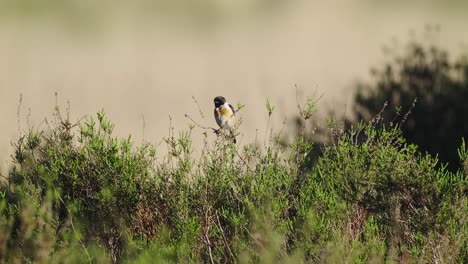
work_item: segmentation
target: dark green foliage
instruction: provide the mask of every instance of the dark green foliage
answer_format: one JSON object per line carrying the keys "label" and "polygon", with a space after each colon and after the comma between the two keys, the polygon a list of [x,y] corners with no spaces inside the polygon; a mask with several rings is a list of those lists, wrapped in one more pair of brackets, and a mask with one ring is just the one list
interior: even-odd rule
{"label": "dark green foliage", "polygon": [[[421,152],[428,152],[434,156],[437,155],[442,164],[448,163],[450,171],[456,171],[460,166],[457,154],[457,149],[461,142],[462,137],[468,137],[468,126],[466,120],[468,113],[468,105],[466,101],[468,97],[468,57],[463,55],[454,60],[450,59],[447,52],[438,47],[416,41],[413,41],[406,46],[403,54],[398,53],[393,49],[389,59],[384,66],[373,69],[371,73],[373,81],[366,83],[358,83],[354,109],[358,120],[369,120],[380,112],[384,104],[388,103],[388,111],[384,112],[384,120],[389,123],[394,122],[399,122],[403,119],[408,119],[401,126],[404,136],[408,142],[418,145]],[[414,103],[415,99],[418,99],[409,116],[404,115],[401,109],[410,109]]]}
{"label": "dark green foliage", "polygon": [[[437,159],[420,153],[414,145],[406,144],[398,127],[385,127],[374,122],[361,124],[358,130],[333,134],[334,143],[324,147],[324,155],[314,166],[310,167],[311,142],[300,136],[290,146],[284,147],[275,142],[267,142],[265,146],[247,145],[242,149],[220,137],[213,143],[206,138],[200,154],[195,155],[191,143],[191,130],[166,137],[167,154],[157,157],[155,148],[147,143],[135,148],[130,139],[118,139],[112,136],[112,126],[103,113],[97,113],[97,123],[92,117],[76,125],[62,118],[58,110],[54,120],[45,131],[29,130],[15,145],[14,166],[0,188],[0,260],[15,262],[139,262],[143,263],[166,262],[251,262],[260,263],[285,262],[289,263],[308,262],[375,262],[411,260],[415,262],[462,262],[467,260],[467,171],[454,173],[437,167]],[[462,163],[467,164],[467,151],[464,144],[458,150]]]}
{"label": "dark green foliage", "polygon": [[[424,246],[427,242],[426,236],[433,233],[444,234],[447,224],[456,218],[452,205],[458,202],[460,198],[453,196],[466,194],[466,175],[461,173],[453,174],[442,168],[437,168],[437,160],[428,155],[419,154],[415,145],[406,144],[398,127],[384,128],[376,128],[362,124],[361,128],[342,135],[336,143],[327,148],[317,167],[320,174],[325,176],[329,181],[330,192],[335,192],[355,210],[363,214],[361,221],[366,221],[367,217],[371,216],[382,230],[381,234],[390,239],[386,243],[388,247],[397,247],[401,254],[406,250],[416,250]],[[363,136],[364,140],[359,140],[359,134]],[[459,219],[458,225],[464,223]]]}

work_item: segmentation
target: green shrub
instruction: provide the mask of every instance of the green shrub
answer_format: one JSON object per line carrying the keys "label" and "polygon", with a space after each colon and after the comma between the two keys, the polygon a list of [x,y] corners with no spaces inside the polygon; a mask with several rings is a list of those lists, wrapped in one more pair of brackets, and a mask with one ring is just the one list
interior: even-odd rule
{"label": "green shrub", "polygon": [[[212,143],[206,136],[200,155],[195,155],[191,140],[192,128],[175,136],[172,130],[166,139],[167,155],[156,155],[156,148],[147,142],[134,147],[131,138],[119,139],[112,136],[113,127],[102,112],[97,114],[97,121],[90,117],[76,124],[62,118],[59,109],[45,131],[30,130],[15,143],[14,164],[0,189],[0,259],[9,262],[173,262],[251,262],[260,263],[283,262],[289,263],[306,262],[374,262],[410,260],[428,262],[462,262],[467,260],[467,172],[452,173],[436,166],[438,160],[419,153],[414,145],[405,144],[398,127],[386,128],[371,122],[360,125],[359,129],[333,134],[334,142],[323,149],[324,154],[314,166],[310,166],[310,155],[314,145],[300,135],[290,146],[282,147],[276,139],[261,145],[249,144],[241,148],[219,137]],[[464,143],[459,151],[462,162],[467,163],[467,152]]]}
{"label": "green shrub", "polygon": [[[421,250],[427,242],[427,238],[434,234],[447,235],[447,224],[457,218],[452,206],[459,201],[460,195],[466,194],[466,175],[460,172],[454,174],[447,171],[445,167],[437,168],[438,162],[437,158],[433,158],[428,154],[424,155],[418,152],[415,145],[405,143],[400,130],[397,126],[388,128],[362,124],[359,128],[343,134],[337,141],[326,149],[316,168],[319,174],[328,180],[328,187],[330,192],[335,192],[341,199],[345,201],[351,212],[355,211],[353,219],[356,223],[351,223],[350,229],[352,236],[356,237],[363,232],[364,227],[369,217],[375,220],[379,227],[382,234],[386,239],[386,247],[396,249],[401,255],[409,252],[418,257],[422,254]],[[458,219],[460,225],[463,219]],[[437,239],[433,238],[435,243]]]}
{"label": "green shrub", "polygon": [[[361,82],[356,85],[356,91],[353,109],[358,120],[369,120],[381,111],[382,105],[388,104],[388,110],[383,113],[385,122],[389,123],[406,119],[408,120],[402,124],[401,129],[408,142],[419,146],[421,152],[429,152],[432,156],[437,156],[442,163],[448,163],[447,168],[454,172],[460,167],[457,152],[462,137],[468,137],[468,128],[465,121],[468,111],[468,105],[465,100],[468,96],[468,56],[466,52],[454,58],[450,57],[448,52],[434,44],[432,40],[414,40],[403,46],[389,47],[385,62],[381,65],[372,69],[370,75],[370,81]],[[411,115],[407,116],[401,115],[401,109],[409,109],[413,104],[416,98],[418,103],[411,111]],[[441,37],[429,31],[424,33],[437,37]]]}

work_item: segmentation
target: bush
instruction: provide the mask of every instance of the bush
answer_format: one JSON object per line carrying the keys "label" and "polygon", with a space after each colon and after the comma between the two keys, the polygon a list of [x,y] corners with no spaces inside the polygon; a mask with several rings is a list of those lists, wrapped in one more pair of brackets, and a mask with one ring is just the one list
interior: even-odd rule
{"label": "bush", "polygon": [[[447,230],[447,224],[456,219],[456,212],[451,205],[459,201],[459,195],[466,194],[466,176],[462,173],[451,174],[444,167],[437,168],[438,160],[428,155],[419,154],[415,145],[406,143],[398,126],[387,128],[383,126],[379,128],[361,123],[360,127],[342,135],[335,143],[326,149],[316,168],[319,174],[328,179],[330,192],[334,192],[345,201],[354,217],[354,221],[348,224],[352,237],[357,237],[364,231],[366,222],[369,217],[376,223],[380,230],[380,234],[387,239],[385,247],[399,251],[400,255],[408,251],[418,255],[423,253],[419,250],[428,243],[428,237],[435,234],[444,235]],[[462,219],[458,219],[458,225],[463,224]],[[455,232],[463,231],[459,229]]]}
{"label": "bush", "polygon": [[[405,143],[398,127],[386,128],[371,122],[361,124],[358,129],[336,135],[334,143],[324,148],[324,155],[315,166],[310,167],[311,142],[300,136],[288,147],[281,146],[276,139],[262,146],[251,144],[241,148],[220,137],[212,143],[206,136],[200,156],[193,154],[191,138],[192,128],[176,136],[172,133],[165,139],[167,154],[158,159],[155,147],[147,143],[134,147],[130,138],[119,139],[112,136],[113,127],[102,112],[97,114],[97,123],[92,117],[74,125],[57,111],[54,119],[44,131],[30,130],[15,143],[14,165],[1,187],[0,220],[0,259],[10,262],[155,262],[310,262],[363,262],[412,259],[412,260],[462,262],[467,260],[467,181],[466,172],[450,173],[444,167],[437,168],[437,159],[420,154],[415,146]],[[467,151],[463,144],[459,151],[462,162],[467,162]]]}
{"label": "bush", "polygon": [[[397,49],[390,49],[388,61],[380,67],[374,68],[371,72],[372,81],[357,83],[354,110],[358,120],[369,120],[381,111],[382,105],[388,104],[389,111],[384,111],[384,119],[387,123],[398,122],[402,119],[407,119],[401,127],[404,136],[408,142],[418,145],[421,152],[427,152],[438,157],[442,164],[448,163],[448,169],[454,172],[460,168],[457,152],[462,138],[468,138],[468,127],[464,120],[468,113],[468,105],[465,101],[468,96],[468,54],[461,55],[455,59],[451,59],[446,51],[434,45],[415,40],[404,46],[404,53],[399,53]],[[402,109],[409,109],[414,105],[410,115],[403,115]]]}

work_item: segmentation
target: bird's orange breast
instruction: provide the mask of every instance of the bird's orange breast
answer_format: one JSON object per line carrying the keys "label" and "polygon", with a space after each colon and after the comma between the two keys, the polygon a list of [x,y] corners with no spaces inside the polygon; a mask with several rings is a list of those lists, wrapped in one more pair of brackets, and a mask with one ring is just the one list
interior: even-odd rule
{"label": "bird's orange breast", "polygon": [[217,116],[221,116],[227,118],[227,117],[231,117],[232,116],[232,112],[226,107],[222,107],[218,109],[217,107],[215,110],[215,112]]}

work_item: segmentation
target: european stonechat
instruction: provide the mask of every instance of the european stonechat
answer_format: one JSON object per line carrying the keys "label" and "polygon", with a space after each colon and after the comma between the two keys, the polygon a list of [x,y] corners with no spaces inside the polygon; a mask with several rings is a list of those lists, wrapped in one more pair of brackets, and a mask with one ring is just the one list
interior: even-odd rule
{"label": "european stonechat", "polygon": [[235,130],[235,111],[232,105],[227,102],[225,98],[221,96],[218,96],[214,98],[214,103],[215,107],[214,112],[215,119],[220,128],[221,129],[225,129],[229,131],[234,143],[236,143],[235,134],[234,136]]}

